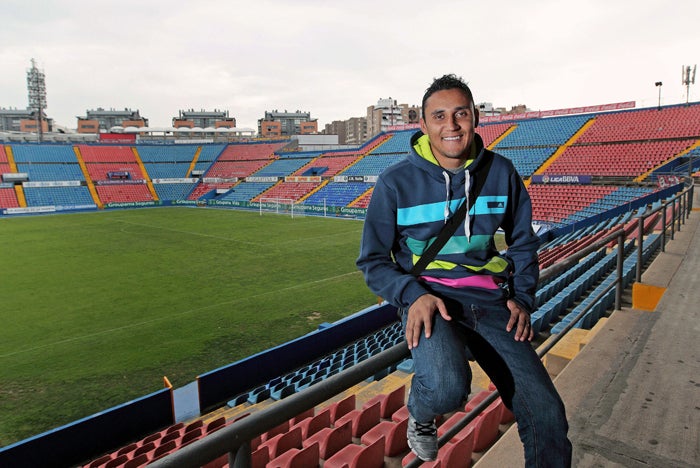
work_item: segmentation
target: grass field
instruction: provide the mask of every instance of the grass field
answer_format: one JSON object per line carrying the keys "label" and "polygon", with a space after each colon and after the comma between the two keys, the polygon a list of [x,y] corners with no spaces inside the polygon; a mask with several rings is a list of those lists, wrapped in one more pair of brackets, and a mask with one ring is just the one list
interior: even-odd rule
{"label": "grass field", "polygon": [[376,303],[353,263],[358,253],[362,222],[312,217],[296,218],[226,210],[181,208],[158,208],[49,216],[0,219],[0,244],[2,248],[0,284],[0,445],[6,445],[163,388],[162,377],[167,376],[176,387],[194,380],[197,375],[307,333],[323,322],[332,322]]}

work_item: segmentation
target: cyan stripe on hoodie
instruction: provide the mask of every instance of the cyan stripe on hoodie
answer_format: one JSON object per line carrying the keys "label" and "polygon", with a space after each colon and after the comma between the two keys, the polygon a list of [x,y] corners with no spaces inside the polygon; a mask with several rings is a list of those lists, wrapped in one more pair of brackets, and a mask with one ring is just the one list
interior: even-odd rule
{"label": "cyan stripe on hoodie", "polygon": [[[434,203],[426,204],[403,208],[398,208],[397,213],[397,223],[402,226],[406,226],[439,221],[444,222],[444,212],[445,202],[438,202]],[[455,213],[465,198],[451,200],[449,204],[451,213]]]}
{"label": "cyan stripe on hoodie", "polygon": [[[403,226],[407,226],[431,222],[444,221],[444,202],[432,203],[403,208],[399,208],[397,212],[397,223]],[[501,214],[505,213],[508,196],[480,196],[476,201],[470,212],[470,216],[475,216],[490,214]],[[459,198],[450,201],[450,212],[455,213],[465,198]]]}

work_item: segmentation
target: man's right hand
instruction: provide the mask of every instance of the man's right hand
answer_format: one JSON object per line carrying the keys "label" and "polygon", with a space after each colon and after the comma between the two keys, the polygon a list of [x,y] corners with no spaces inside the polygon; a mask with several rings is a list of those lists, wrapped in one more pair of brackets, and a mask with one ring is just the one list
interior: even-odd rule
{"label": "man's right hand", "polygon": [[430,338],[432,332],[433,318],[437,310],[443,318],[448,321],[452,320],[442,299],[431,294],[425,294],[417,299],[409,308],[407,313],[406,334],[406,339],[409,350],[417,347],[420,339],[421,331],[425,330],[425,338]]}

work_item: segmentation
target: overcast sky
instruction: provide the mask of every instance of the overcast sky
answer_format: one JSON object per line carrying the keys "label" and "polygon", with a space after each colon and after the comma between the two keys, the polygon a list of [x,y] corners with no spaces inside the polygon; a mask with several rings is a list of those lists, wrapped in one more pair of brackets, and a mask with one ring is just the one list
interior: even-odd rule
{"label": "overcast sky", "polygon": [[[76,117],[95,107],[138,110],[154,126],[169,126],[179,110],[228,110],[239,126],[255,128],[266,110],[306,111],[319,121],[320,130],[328,122],[366,115],[366,107],[388,96],[402,103],[419,105],[423,92],[435,76],[453,72],[468,80],[477,102],[491,102],[498,108],[524,104],[535,111],[636,100],[637,107],[657,106],[657,81],[662,81],[661,104],[685,103],[686,95],[681,76],[682,66],[700,63],[700,0],[493,0],[489,1],[299,0],[196,0],[82,1],[2,0],[0,36],[0,108],[27,108],[26,72],[33,57],[46,75],[47,113],[59,125],[76,128]],[[690,89],[690,101],[700,100],[700,77]]]}

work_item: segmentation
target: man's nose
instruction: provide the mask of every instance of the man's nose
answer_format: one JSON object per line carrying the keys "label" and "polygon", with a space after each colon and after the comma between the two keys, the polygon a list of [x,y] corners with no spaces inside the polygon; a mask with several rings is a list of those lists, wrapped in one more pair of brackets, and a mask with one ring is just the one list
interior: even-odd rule
{"label": "man's nose", "polygon": [[459,127],[459,125],[457,119],[453,116],[448,116],[447,119],[447,126],[452,129],[458,129]]}

